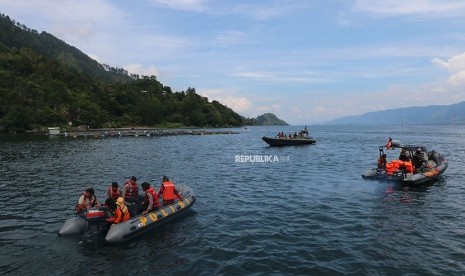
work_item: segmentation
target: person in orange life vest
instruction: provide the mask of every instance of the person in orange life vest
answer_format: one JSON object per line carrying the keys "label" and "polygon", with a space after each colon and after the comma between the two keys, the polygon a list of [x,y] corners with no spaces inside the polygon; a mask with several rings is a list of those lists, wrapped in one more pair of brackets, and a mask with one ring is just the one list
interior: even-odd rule
{"label": "person in orange life vest", "polygon": [[139,197],[137,179],[135,176],[133,176],[124,184],[122,196],[127,202],[133,202],[138,203],[138,197]]}
{"label": "person in orange life vest", "polygon": [[170,181],[169,181],[168,177],[164,176],[163,179],[161,186],[158,192],[158,197],[162,196],[163,200],[163,205],[165,205],[172,204],[177,197],[179,200],[183,200],[181,196],[176,189],[174,183]]}
{"label": "person in orange life vest", "polygon": [[76,212],[79,213],[84,210],[88,208],[98,206],[98,202],[96,197],[94,194],[94,189],[92,188],[88,188],[79,199],[78,202],[78,204],[76,206]]}
{"label": "person in orange life vest", "polygon": [[118,197],[116,201],[116,209],[114,206],[111,208],[115,208],[114,211],[114,216],[110,218],[109,217],[106,221],[111,223],[116,224],[126,221],[130,219],[130,214],[128,209],[124,202],[124,200],[122,197]]}
{"label": "person in orange life vest", "polygon": [[122,196],[122,193],[119,187],[117,182],[112,182],[111,186],[108,187],[107,192],[107,199],[110,198],[111,198],[116,201],[117,199],[117,198]]}
{"label": "person in orange life vest", "polygon": [[143,190],[145,193],[145,199],[143,203],[142,204],[142,208],[146,210],[141,213],[146,214],[151,211],[159,209],[160,205],[158,196],[153,187],[151,187],[149,183],[145,182],[144,181],[141,185]]}
{"label": "person in orange life vest", "polygon": [[386,165],[386,154],[382,154],[378,159],[378,168],[381,169],[385,169]]}

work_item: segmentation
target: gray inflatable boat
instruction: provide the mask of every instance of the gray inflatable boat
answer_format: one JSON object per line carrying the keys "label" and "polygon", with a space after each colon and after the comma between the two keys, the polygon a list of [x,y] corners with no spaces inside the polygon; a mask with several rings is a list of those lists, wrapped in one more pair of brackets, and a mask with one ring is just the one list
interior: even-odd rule
{"label": "gray inflatable boat", "polygon": [[121,243],[130,240],[135,237],[185,214],[196,201],[196,196],[191,187],[187,185],[176,185],[177,190],[182,196],[182,200],[179,200],[170,205],[164,206],[157,210],[149,213],[136,215],[127,221],[117,224],[112,225],[105,220],[112,214],[107,207],[99,207],[91,208],[73,218],[68,219],[57,233],[61,236],[82,235],[92,231],[104,235],[104,241],[111,244]]}

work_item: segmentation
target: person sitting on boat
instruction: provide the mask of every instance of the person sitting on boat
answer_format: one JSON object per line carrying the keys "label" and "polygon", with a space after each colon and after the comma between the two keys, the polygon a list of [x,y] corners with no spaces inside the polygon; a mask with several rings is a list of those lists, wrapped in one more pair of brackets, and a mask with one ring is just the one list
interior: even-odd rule
{"label": "person sitting on boat", "polygon": [[149,183],[145,182],[144,181],[141,185],[142,188],[145,193],[145,198],[143,203],[142,204],[142,209],[146,209],[141,213],[146,214],[151,211],[158,210],[160,206],[158,195],[154,190],[154,189]]}
{"label": "person sitting on boat", "polygon": [[419,149],[418,147],[413,156],[412,161],[414,168],[418,171],[420,171],[422,167],[423,167],[426,162],[424,155],[420,148]]}
{"label": "person sitting on boat", "polygon": [[176,189],[174,183],[169,180],[168,177],[164,176],[163,179],[162,183],[157,195],[159,197],[161,196],[163,199],[163,205],[168,205],[174,203],[174,202],[176,198],[180,200],[182,200],[181,196]]}
{"label": "person sitting on boat", "polygon": [[298,137],[297,132],[295,132],[293,136],[294,139],[297,139]]}
{"label": "person sitting on boat", "polygon": [[114,211],[114,216],[110,218],[106,219],[106,221],[111,223],[116,224],[126,221],[130,219],[130,213],[126,205],[125,204],[123,197],[118,197],[116,201],[116,206],[108,206],[111,208],[115,208]]}
{"label": "person sitting on boat", "polygon": [[126,181],[123,187],[123,190],[122,197],[126,200],[124,201],[138,203],[139,199],[138,200],[139,197],[137,179],[135,176],[133,176],[129,179],[131,180]]}
{"label": "person sitting on boat", "polygon": [[96,197],[94,194],[94,189],[92,188],[88,188],[79,199],[77,204],[76,207],[76,212],[79,213],[82,211],[86,210],[87,208],[94,207],[98,206],[98,202]]}
{"label": "person sitting on boat", "polygon": [[381,169],[385,169],[386,167],[386,154],[382,154],[378,159],[378,168]]}
{"label": "person sitting on boat", "polygon": [[117,199],[117,198],[122,196],[122,193],[119,187],[117,182],[112,182],[112,184],[108,187],[107,192],[107,199],[110,198],[112,198],[115,202]]}
{"label": "person sitting on boat", "polygon": [[399,160],[404,161],[410,161],[410,159],[407,154],[407,151],[404,149],[402,149],[400,154],[399,156]]}

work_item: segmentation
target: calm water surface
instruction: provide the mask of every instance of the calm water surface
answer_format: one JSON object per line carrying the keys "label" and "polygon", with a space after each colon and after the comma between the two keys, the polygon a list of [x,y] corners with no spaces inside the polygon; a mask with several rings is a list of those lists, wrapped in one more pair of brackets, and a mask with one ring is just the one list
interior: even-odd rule
{"label": "calm water surface", "polygon": [[[302,127],[253,127],[236,135],[220,135],[91,139],[73,139],[40,137],[0,136],[0,188],[4,196],[0,203],[0,273],[23,275],[76,275],[81,273],[123,275],[135,274],[188,275],[348,275],[463,275],[465,271],[465,161],[465,128],[438,127],[419,127],[406,130],[374,128],[314,126],[309,130],[318,141],[315,145],[283,148],[270,148],[260,139],[264,135],[274,136],[278,131],[295,132]],[[188,215],[123,245],[112,246],[83,244],[77,239],[59,238],[57,232],[65,220],[73,215],[73,208],[81,192],[91,185],[102,200],[107,186],[113,181],[121,183],[131,175],[159,186],[162,175],[168,175],[175,183],[192,185],[197,195],[197,201]],[[419,143],[445,154],[449,161],[449,168],[439,180],[429,185],[416,188],[401,187],[387,183],[365,181],[360,177],[363,171],[376,165],[378,146],[384,144],[389,136],[407,143]],[[236,162],[236,157],[251,155],[272,156],[280,162],[268,163]]]}

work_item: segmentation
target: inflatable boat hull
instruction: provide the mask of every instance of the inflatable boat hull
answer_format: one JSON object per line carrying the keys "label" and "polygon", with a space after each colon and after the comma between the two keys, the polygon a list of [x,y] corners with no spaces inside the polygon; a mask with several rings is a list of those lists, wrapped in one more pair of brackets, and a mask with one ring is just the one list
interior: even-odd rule
{"label": "inflatable boat hull", "polygon": [[147,214],[135,216],[136,217],[122,223],[116,224],[111,226],[105,238],[105,242],[112,244],[121,243],[129,240],[149,230],[162,225],[184,214],[196,201],[196,197],[192,190],[185,185],[177,186],[178,191],[182,194],[183,200],[161,208],[159,210],[153,211]]}
{"label": "inflatable boat hull", "polygon": [[[105,242],[112,244],[119,243],[127,241],[149,230],[160,226],[173,219],[185,214],[196,201],[196,196],[192,189],[186,185],[177,185],[177,191],[181,194],[183,199],[163,207],[158,210],[145,214],[138,215],[125,222],[111,225],[105,220],[109,215],[106,215],[96,219],[86,219],[81,216],[74,217],[67,220],[57,233],[61,236],[82,235],[90,231],[92,226],[98,230],[100,234],[105,236]],[[91,212],[105,212],[96,207],[88,210]],[[106,209],[108,207],[99,207]]]}

